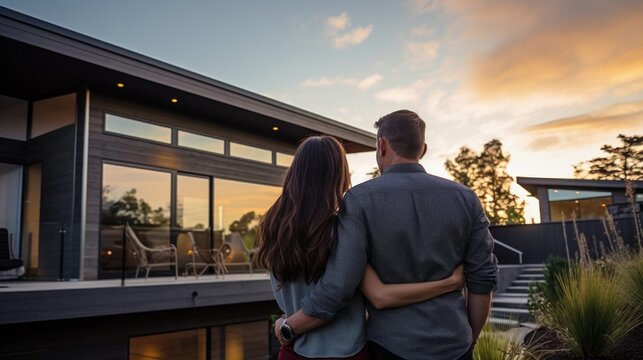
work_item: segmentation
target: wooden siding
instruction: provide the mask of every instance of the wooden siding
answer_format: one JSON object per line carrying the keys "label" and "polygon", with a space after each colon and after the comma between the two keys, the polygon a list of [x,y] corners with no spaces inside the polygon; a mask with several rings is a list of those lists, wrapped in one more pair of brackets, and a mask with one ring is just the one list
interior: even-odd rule
{"label": "wooden siding", "polygon": [[271,149],[287,153],[293,153],[297,144],[280,142],[276,139],[243,132],[218,125],[215,119],[197,118],[120,99],[92,93],[90,104],[88,169],[87,195],[86,236],[84,251],[84,279],[94,279],[98,277],[99,257],[100,209],[102,178],[102,167],[104,162],[113,162],[172,170],[215,177],[278,186],[280,185],[287,169],[281,167],[188,149],[107,133],[103,131],[104,113],[112,113],[193,132]]}
{"label": "wooden siding", "polygon": [[[70,229],[74,221],[72,217],[73,180],[74,172],[74,147],[75,125],[69,125],[28,141],[25,164],[42,163],[40,227],[38,275],[40,279],[55,279],[59,277],[60,255],[60,225],[65,224],[66,229]],[[63,260],[64,266],[64,276],[69,277],[77,263],[72,263],[72,253],[79,250],[71,231],[66,236]]]}

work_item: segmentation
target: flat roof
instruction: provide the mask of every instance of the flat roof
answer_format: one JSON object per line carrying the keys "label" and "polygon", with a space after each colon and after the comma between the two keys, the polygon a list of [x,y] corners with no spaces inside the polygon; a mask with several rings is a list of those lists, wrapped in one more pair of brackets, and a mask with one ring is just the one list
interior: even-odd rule
{"label": "flat roof", "polygon": [[[625,181],[619,180],[601,180],[579,179],[551,178],[519,177],[517,177],[517,183],[527,190],[532,195],[537,196],[537,188],[542,187],[552,188],[573,189],[625,189]],[[643,181],[634,181],[635,187],[638,189],[643,189]]]}
{"label": "flat roof", "polygon": [[182,98],[180,104],[187,111],[204,111],[229,116],[231,123],[255,132],[267,127],[282,125],[284,138],[295,142],[309,135],[326,134],[334,136],[342,140],[348,152],[375,151],[376,134],[355,127],[213,79],[202,75],[49,23],[0,6],[0,45],[7,65],[0,90],[11,96],[32,100],[54,95],[55,90],[64,88],[77,91],[78,82],[85,82],[92,89],[113,89],[117,81],[127,81],[127,91],[138,96],[167,99],[178,92]]}

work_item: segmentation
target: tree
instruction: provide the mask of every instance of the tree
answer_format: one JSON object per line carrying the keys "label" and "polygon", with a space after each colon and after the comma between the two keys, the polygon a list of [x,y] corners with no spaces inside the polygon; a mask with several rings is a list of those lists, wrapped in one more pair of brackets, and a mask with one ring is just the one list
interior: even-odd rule
{"label": "tree", "polygon": [[628,136],[619,133],[618,138],[621,142],[623,146],[614,147],[610,145],[602,145],[601,150],[607,154],[603,157],[599,157],[586,161],[574,165],[574,174],[576,178],[605,180],[643,180],[643,136],[638,135]]}
{"label": "tree", "polygon": [[366,173],[366,175],[368,175],[372,178],[370,179],[374,179],[380,176],[381,176],[381,172],[379,168],[380,167],[373,167],[371,171]]}
{"label": "tree", "polygon": [[484,145],[482,152],[478,154],[477,152],[467,147],[461,147],[460,151],[453,161],[449,159],[445,162],[445,167],[454,180],[472,189],[480,199],[486,214],[492,224],[525,224],[524,214],[525,202],[519,200],[518,196],[511,193],[510,189],[513,179],[507,172],[506,168],[510,159],[510,155],[503,152],[502,143],[498,140],[494,139]]}

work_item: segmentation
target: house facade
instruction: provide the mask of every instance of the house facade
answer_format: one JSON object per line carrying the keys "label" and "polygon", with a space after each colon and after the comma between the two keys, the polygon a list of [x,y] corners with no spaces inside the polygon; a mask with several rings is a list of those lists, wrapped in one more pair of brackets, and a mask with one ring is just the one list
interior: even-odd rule
{"label": "house facade", "polygon": [[[539,200],[541,222],[553,222],[562,221],[564,216],[568,221],[573,211],[580,220],[598,219],[604,216],[606,209],[617,216],[622,215],[627,212],[627,205],[629,201],[626,194],[626,186],[625,181],[547,178],[517,177],[517,183],[527,190],[530,194]],[[633,181],[635,191],[634,202],[643,202],[643,181]]]}
{"label": "house facade", "polygon": [[[123,224],[129,224],[143,242],[152,247],[176,246],[180,273],[191,259],[190,231],[202,247],[215,248],[232,237],[240,238],[247,247],[253,247],[259,218],[279,195],[281,182],[299,142],[310,135],[329,134],[341,140],[348,154],[374,150],[376,135],[309,112],[0,7],[0,46],[3,56],[0,110],[0,227],[8,230],[13,252],[24,261],[26,277],[36,283],[59,280],[72,285],[22,287],[14,282],[0,288],[0,327],[7,345],[0,348],[0,356],[15,359],[92,357],[122,359],[172,358],[173,344],[192,344],[188,358],[205,359],[266,358],[270,315],[277,311],[266,275],[233,277],[217,282],[147,282],[121,287],[108,285],[118,278],[132,279],[136,265],[135,255],[123,240]],[[231,274],[247,270],[234,264],[245,262],[243,248],[232,248],[225,258]],[[152,269],[151,278],[172,275],[171,267]],[[77,347],[63,346],[64,339],[76,339]],[[18,335],[25,331],[34,335],[28,339]]]}

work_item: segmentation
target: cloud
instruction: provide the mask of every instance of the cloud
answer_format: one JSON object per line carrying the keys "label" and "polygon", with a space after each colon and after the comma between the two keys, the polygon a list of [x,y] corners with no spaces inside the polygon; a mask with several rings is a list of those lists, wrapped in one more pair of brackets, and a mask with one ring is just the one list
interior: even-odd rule
{"label": "cloud", "polygon": [[406,3],[411,11],[413,15],[419,15],[424,13],[428,13],[437,10],[441,4],[435,0],[411,0]]}
{"label": "cloud", "polygon": [[357,83],[357,87],[360,89],[364,90],[370,88],[375,85],[382,80],[382,76],[378,74],[374,74],[372,75],[367,77],[361,80]]}
{"label": "cloud", "polygon": [[444,3],[445,7],[454,17],[453,28],[457,28],[475,49],[476,54],[470,64],[467,85],[483,98],[487,99],[532,97],[537,96],[560,96],[591,99],[607,93],[631,94],[643,85],[643,43],[640,39],[643,20],[643,1],[542,1],[512,0],[481,0],[477,1],[453,0]]}
{"label": "cloud", "polygon": [[416,102],[420,98],[421,92],[427,84],[423,80],[418,80],[409,86],[403,87],[396,87],[385,90],[379,92],[375,95],[376,99],[387,102],[404,103]]}
{"label": "cloud", "polygon": [[428,35],[431,35],[433,32],[432,28],[428,27],[429,26],[421,25],[423,26],[418,26],[411,28],[410,32],[412,36],[420,37]]}
{"label": "cloud", "polygon": [[316,79],[307,79],[301,84],[306,87],[322,87],[342,85],[347,86],[354,86],[361,90],[365,90],[372,87],[382,80],[382,76],[376,73],[361,79],[338,77],[323,77]]}
{"label": "cloud", "polygon": [[343,11],[340,15],[327,18],[326,23],[326,32],[330,35],[334,35],[341,30],[345,29],[349,23],[349,19],[347,13]]}
{"label": "cloud", "polygon": [[333,39],[333,41],[335,48],[343,48],[350,45],[356,45],[361,43],[366,40],[369,36],[373,29],[373,25],[369,25],[366,27],[358,27],[340,36]]}
{"label": "cloud", "polygon": [[350,19],[345,11],[340,14],[341,15],[328,17],[326,20],[326,26],[324,30],[324,34],[331,39],[334,47],[338,49],[344,48],[353,45],[358,45],[365,41],[370,35],[373,30],[373,25],[371,24],[367,26],[350,29]]}
{"label": "cloud", "polygon": [[405,47],[407,58],[407,62],[411,65],[416,65],[425,64],[431,62],[437,55],[438,50],[439,46],[438,42],[434,41],[427,42],[406,42]]}
{"label": "cloud", "polygon": [[527,146],[533,150],[540,150],[558,147],[568,147],[580,145],[592,141],[596,135],[625,133],[630,134],[643,132],[643,101],[616,104],[599,110],[575,116],[558,119],[534,125],[523,129],[525,133],[533,138]]}

